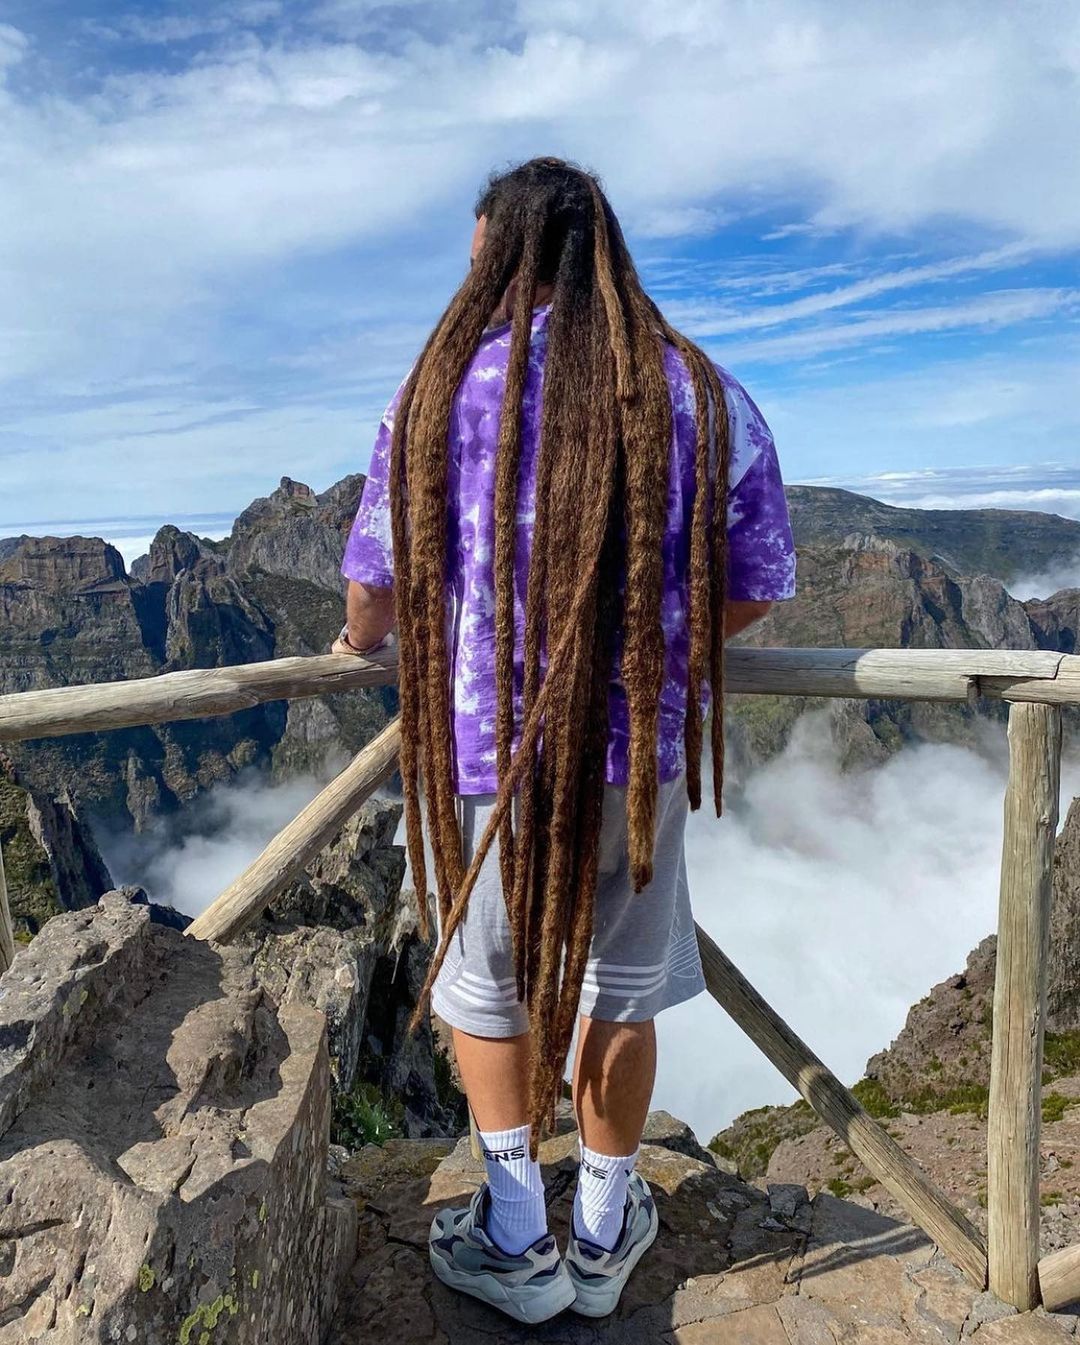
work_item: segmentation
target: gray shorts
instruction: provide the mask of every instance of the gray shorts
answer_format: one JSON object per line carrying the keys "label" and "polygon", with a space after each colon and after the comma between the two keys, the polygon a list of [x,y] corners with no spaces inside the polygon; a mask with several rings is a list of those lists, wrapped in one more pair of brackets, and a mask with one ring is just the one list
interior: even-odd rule
{"label": "gray shorts", "polygon": [[[640,894],[634,894],[628,871],[626,789],[608,785],[605,791],[593,936],[579,1012],[605,1021],[642,1021],[705,990],[689,896],[684,850],[684,832],[688,806],[684,776],[659,786],[653,880]],[[509,928],[502,890],[496,841],[488,855],[470,899],[465,918],[454,937],[432,992],[432,1010],[448,1023],[472,1035],[493,1038],[515,1037],[528,1031],[527,1008],[517,999]],[[476,795],[458,799],[466,864],[489,818],[495,795]]]}

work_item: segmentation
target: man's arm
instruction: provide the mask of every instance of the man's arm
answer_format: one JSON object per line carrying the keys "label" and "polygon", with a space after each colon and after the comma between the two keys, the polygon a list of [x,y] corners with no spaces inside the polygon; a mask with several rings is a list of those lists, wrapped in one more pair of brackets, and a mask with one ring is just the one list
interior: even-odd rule
{"label": "man's arm", "polygon": [[771,601],[727,600],[725,607],[725,637],[729,638],[738,634],[763,617],[772,605]]}
{"label": "man's arm", "polygon": [[334,642],[332,652],[359,654],[368,651],[383,641],[395,625],[394,593],[391,587],[378,587],[353,580],[349,580],[346,602],[347,643],[339,639]]}

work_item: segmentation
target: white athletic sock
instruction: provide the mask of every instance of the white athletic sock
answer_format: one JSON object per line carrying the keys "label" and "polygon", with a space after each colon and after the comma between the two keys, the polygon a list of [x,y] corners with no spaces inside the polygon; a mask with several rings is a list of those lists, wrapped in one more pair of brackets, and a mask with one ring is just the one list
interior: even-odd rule
{"label": "white athletic sock", "polygon": [[526,1125],[514,1129],[492,1132],[479,1132],[491,1198],[491,1205],[486,1231],[495,1243],[508,1254],[518,1255],[548,1231],[540,1164],[529,1157],[530,1127]]}
{"label": "white athletic sock", "polygon": [[637,1158],[638,1150],[628,1157],[608,1156],[594,1152],[582,1143],[578,1181],[573,1210],[574,1231],[576,1235],[611,1251],[618,1240],[623,1223],[628,1182]]}

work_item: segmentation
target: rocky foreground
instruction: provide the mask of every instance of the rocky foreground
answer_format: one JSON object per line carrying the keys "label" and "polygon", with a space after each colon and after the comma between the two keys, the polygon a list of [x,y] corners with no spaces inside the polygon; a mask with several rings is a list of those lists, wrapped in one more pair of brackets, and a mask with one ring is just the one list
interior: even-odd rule
{"label": "rocky foreground", "polygon": [[[616,1315],[597,1323],[567,1313],[539,1328],[519,1327],[494,1310],[451,1292],[435,1280],[428,1267],[426,1237],[435,1208],[467,1202],[483,1173],[469,1154],[468,1141],[401,1141],[363,1151],[343,1167],[339,1177],[359,1210],[359,1255],[346,1279],[329,1337],[329,1345],[396,1345],[422,1341],[442,1345],[535,1341],[561,1345],[655,1345],[899,1345],[908,1340],[934,1345],[977,1335],[980,1345],[1050,1345],[1072,1334],[1078,1319],[1068,1314],[1016,1313],[986,1293],[978,1293],[917,1229],[823,1192],[811,1200],[801,1185],[772,1183],[765,1190],[733,1176],[698,1145],[684,1125],[661,1113],[651,1116],[639,1164],[656,1197],[661,1227],[659,1238],[632,1278]],[[576,1136],[570,1132],[546,1141],[541,1150],[552,1227],[563,1241],[573,1197]]]}
{"label": "rocky foreground", "polygon": [[[640,1164],[657,1197],[662,1233],[611,1319],[586,1323],[571,1316],[525,1331],[489,1309],[446,1291],[428,1272],[426,1234],[436,1206],[467,1200],[482,1175],[464,1139],[399,1139],[350,1151],[330,1144],[331,1069],[348,1069],[349,1041],[327,1000],[330,1023],[290,978],[265,979],[249,947],[206,945],[155,919],[149,905],[114,892],[93,908],[56,915],[15,961],[0,983],[0,1345],[137,1342],[141,1345],[334,1345],[537,1341],[779,1345],[954,1343],[977,1332],[983,1345],[1050,1342],[1070,1333],[1079,1319],[1067,1314],[1017,1314],[966,1283],[919,1231],[883,1213],[796,1183],[747,1183],[671,1116],[652,1115]],[[565,1128],[542,1147],[553,1229],[565,1237],[576,1166],[576,1136]],[[283,968],[291,957],[287,942],[277,945]],[[308,950],[296,944],[296,975]]]}
{"label": "rocky foreground", "polygon": [[332,1311],[341,1270],[354,1258],[356,1208],[327,1184],[326,1161],[331,1094],[325,1016],[307,1004],[274,1002],[259,986],[245,951],[200,943],[151,920],[149,908],[110,893],[96,908],[55,917],[3,976],[0,1018],[0,1345],[135,1342],[145,1345],[205,1345],[217,1341],[315,1345]]}

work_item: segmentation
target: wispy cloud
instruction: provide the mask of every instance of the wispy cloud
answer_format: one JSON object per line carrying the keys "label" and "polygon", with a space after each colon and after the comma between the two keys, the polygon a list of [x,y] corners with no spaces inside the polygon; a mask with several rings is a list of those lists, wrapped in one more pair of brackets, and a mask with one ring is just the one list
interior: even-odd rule
{"label": "wispy cloud", "polygon": [[[773,0],[724,10],[666,0],[646,7],[601,0],[377,4],[362,0],[253,0],[164,12],[94,1],[78,7],[80,43],[51,25],[57,7],[22,7],[24,29],[0,27],[0,113],[6,134],[0,176],[0,397],[20,424],[0,445],[37,513],[56,485],[28,477],[21,464],[32,455],[77,467],[56,475],[90,490],[76,459],[99,449],[92,422],[27,426],[28,407],[54,417],[66,386],[171,385],[210,402],[255,402],[288,463],[240,436],[184,446],[215,473],[214,455],[224,451],[251,493],[311,450],[305,439],[286,447],[287,398],[342,397],[349,366],[333,362],[359,331],[369,353],[352,371],[370,388],[352,398],[353,428],[315,446],[320,460],[363,465],[375,405],[397,382],[389,367],[412,357],[394,337],[378,351],[379,326],[424,330],[462,273],[474,190],[491,166],[538,152],[565,153],[600,170],[636,246],[672,257],[657,286],[667,305],[682,301],[691,328],[770,368],[961,329],[1017,332],[1042,318],[1069,321],[1062,277],[1046,273],[1048,260],[1080,247],[1080,180],[1062,172],[1080,135],[1076,72],[1080,17],[1063,7],[1033,23],[1004,0],[929,8],[907,3],[876,9],[828,0]],[[192,486],[162,437],[146,475],[163,497]],[[1024,264],[1033,274],[1009,277],[1011,298],[995,276]],[[106,496],[109,450],[103,450],[96,491]],[[991,280],[997,293],[983,298],[969,292]],[[912,314],[882,302],[903,295]]]}
{"label": "wispy cloud", "polygon": [[[726,346],[732,360],[746,363],[803,358],[825,352],[899,337],[964,329],[992,330],[1019,325],[1057,314],[1074,312],[1080,302],[1080,290],[1057,288],[1030,288],[986,294],[965,302],[916,308],[895,308],[873,316],[861,316],[843,323],[816,326],[781,336]],[[692,318],[682,323],[684,329],[701,336],[711,335],[708,323],[702,331]]]}
{"label": "wispy cloud", "polygon": [[1014,265],[1032,253],[1030,245],[1015,244],[968,257],[958,257],[930,264],[882,272],[840,287],[812,294],[787,303],[758,305],[749,311],[734,312],[731,306],[713,305],[687,301],[670,305],[670,314],[674,320],[701,336],[719,336],[795,323],[892,292],[924,286],[965,275],[997,270]]}

